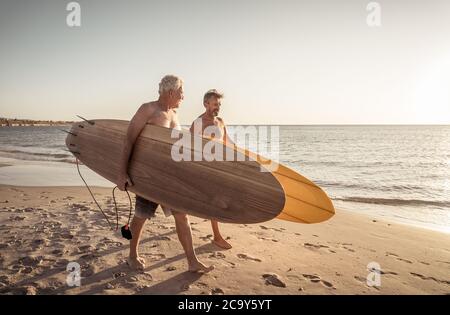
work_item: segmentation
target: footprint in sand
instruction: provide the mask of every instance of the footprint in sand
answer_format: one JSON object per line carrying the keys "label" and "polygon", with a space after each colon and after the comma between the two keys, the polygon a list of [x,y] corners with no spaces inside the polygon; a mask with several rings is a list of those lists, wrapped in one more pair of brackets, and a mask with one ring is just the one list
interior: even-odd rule
{"label": "footprint in sand", "polygon": [[84,246],[80,246],[76,249],[78,249],[78,253],[85,253],[94,251],[96,249],[91,245],[82,245]]}
{"label": "footprint in sand", "polygon": [[191,285],[186,283],[182,285],[181,284],[180,290],[181,288],[181,291],[185,292],[190,290],[191,289]]}
{"label": "footprint in sand", "polygon": [[123,272],[118,272],[113,274],[113,279],[116,279],[125,277],[127,275]]}
{"label": "footprint in sand", "polygon": [[279,241],[278,239],[268,238],[262,237],[258,237],[258,239],[266,241],[279,242]]}
{"label": "footprint in sand", "polygon": [[0,276],[0,288],[7,286],[11,284],[11,282],[8,276],[4,275]]}
{"label": "footprint in sand", "polygon": [[12,221],[22,221],[26,219],[26,217],[24,216],[11,216],[10,219]]}
{"label": "footprint in sand", "polygon": [[211,294],[214,295],[223,295],[225,294],[223,290],[220,288],[212,288],[211,290]]}
{"label": "footprint in sand", "polygon": [[19,273],[24,274],[29,274],[33,272],[33,268],[31,267],[26,267],[24,268],[19,270]]}
{"label": "footprint in sand", "polygon": [[162,259],[166,258],[166,255],[162,254],[148,253],[144,253],[146,254],[142,254],[142,256],[148,257],[150,261],[158,261]]}
{"label": "footprint in sand", "polygon": [[85,264],[81,266],[81,276],[84,277],[89,277],[93,275],[99,271],[99,268],[96,266],[98,265],[93,263],[91,264]]}
{"label": "footprint in sand", "polygon": [[27,256],[25,257],[19,258],[18,262],[20,265],[32,267],[36,267],[42,264],[43,260],[43,256],[31,257],[32,256]]}
{"label": "footprint in sand", "polygon": [[[390,271],[380,270],[380,274],[383,275],[398,275],[398,273]],[[375,271],[376,273],[376,270],[370,270],[373,272]]]}
{"label": "footprint in sand", "polygon": [[327,288],[334,289],[336,289],[332,283],[328,281],[321,279],[320,276],[311,274],[302,274],[303,277],[313,283],[320,283]]}
{"label": "footprint in sand", "polygon": [[220,252],[215,252],[211,254],[210,253],[209,258],[223,259],[227,257],[222,253]]}
{"label": "footprint in sand", "polygon": [[306,248],[313,250],[317,250],[323,248],[329,248],[329,246],[318,244],[307,243],[303,243],[303,246]]}
{"label": "footprint in sand", "polygon": [[94,252],[90,252],[92,253],[85,254],[81,256],[80,255],[80,259],[84,260],[89,261],[93,260],[101,256],[100,255],[100,254]]}
{"label": "footprint in sand", "polygon": [[349,247],[353,245],[352,243],[336,243],[340,249],[341,248],[342,248],[350,252],[355,252],[355,250]]}
{"label": "footprint in sand", "polygon": [[195,282],[197,283],[193,284],[199,288],[208,288],[208,285],[206,283],[202,282]]}
{"label": "footprint in sand", "polygon": [[282,232],[286,229],[282,228],[279,229],[275,228],[270,228],[263,225],[260,225],[260,228],[264,230],[273,230],[278,232]]}
{"label": "footprint in sand", "polygon": [[407,264],[412,264],[413,262],[409,260],[401,258],[396,254],[395,253],[387,252],[386,252],[385,256],[392,257],[393,257],[398,260],[404,262],[409,263]]}
{"label": "footprint in sand", "polygon": [[76,237],[79,241],[83,242],[87,242],[91,240],[91,237],[87,235],[77,235]]}
{"label": "footprint in sand", "polygon": [[47,239],[34,239],[32,242],[32,247],[35,251],[35,249],[41,249],[44,245],[46,248],[49,244],[51,242]]}
{"label": "footprint in sand", "polygon": [[118,241],[115,241],[106,237],[102,239],[101,238],[100,243],[104,245],[108,248],[113,247],[119,247],[123,245],[123,243]]}
{"label": "footprint in sand", "polygon": [[258,258],[253,257],[246,254],[237,254],[237,257],[241,259],[254,261],[259,262],[263,261],[262,260]]}
{"label": "footprint in sand", "polygon": [[213,237],[213,235],[209,234],[208,235],[200,237],[199,238],[204,241],[210,241]]}
{"label": "footprint in sand", "polygon": [[174,266],[169,266],[166,268],[167,269],[165,270],[170,272],[171,271],[175,271],[177,268]]}
{"label": "footprint in sand", "polygon": [[265,281],[265,284],[268,285],[272,285],[278,287],[286,288],[286,285],[279,275],[275,274],[263,274],[262,277]]}
{"label": "footprint in sand", "polygon": [[158,236],[154,238],[156,239],[155,240],[169,241],[173,240],[169,237],[167,236]]}
{"label": "footprint in sand", "polygon": [[51,251],[51,254],[56,256],[59,257],[63,255],[63,250],[59,249],[54,249],[56,250]]}
{"label": "footprint in sand", "polygon": [[424,275],[412,272],[410,272],[410,274],[423,280],[429,280],[442,284],[450,285],[450,281],[448,280],[444,280],[438,279],[434,277],[424,276]]}
{"label": "footprint in sand", "polygon": [[69,231],[62,231],[59,236],[59,238],[66,240],[70,240],[74,238],[74,235]]}

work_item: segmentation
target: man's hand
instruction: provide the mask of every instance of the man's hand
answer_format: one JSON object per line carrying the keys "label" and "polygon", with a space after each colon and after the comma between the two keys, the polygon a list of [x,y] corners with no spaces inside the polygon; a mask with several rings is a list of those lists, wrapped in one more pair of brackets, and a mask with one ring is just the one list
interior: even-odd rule
{"label": "man's hand", "polygon": [[123,191],[125,190],[127,186],[132,186],[133,184],[128,174],[126,173],[121,173],[118,178],[117,182],[117,186],[119,189],[119,190]]}

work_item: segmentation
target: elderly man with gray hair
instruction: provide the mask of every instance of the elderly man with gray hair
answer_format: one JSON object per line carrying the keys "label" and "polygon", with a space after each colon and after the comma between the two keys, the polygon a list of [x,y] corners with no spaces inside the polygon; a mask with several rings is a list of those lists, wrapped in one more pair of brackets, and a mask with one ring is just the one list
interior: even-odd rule
{"label": "elderly man with gray hair", "polygon": [[[164,76],[159,85],[159,96],[158,100],[146,103],[139,108],[130,122],[124,142],[122,151],[121,166],[117,181],[118,188],[124,191],[127,185],[131,186],[133,184],[128,174],[128,165],[131,153],[135,142],[141,132],[147,123],[170,128],[181,129],[178,119],[176,111],[183,99],[183,81],[178,77],[171,75]],[[154,202],[146,199],[140,196],[136,196],[135,214],[130,225],[132,236],[130,243],[130,250],[129,257],[127,261],[131,268],[136,269],[145,269],[145,261],[138,253],[138,247],[143,227],[147,219],[153,217],[158,205]],[[163,205],[160,205],[166,216],[173,215],[175,219],[176,228],[179,240],[186,254],[188,262],[188,270],[194,272],[210,272],[214,267],[205,265],[198,260],[193,247],[192,234],[189,220],[186,214],[178,212]]]}

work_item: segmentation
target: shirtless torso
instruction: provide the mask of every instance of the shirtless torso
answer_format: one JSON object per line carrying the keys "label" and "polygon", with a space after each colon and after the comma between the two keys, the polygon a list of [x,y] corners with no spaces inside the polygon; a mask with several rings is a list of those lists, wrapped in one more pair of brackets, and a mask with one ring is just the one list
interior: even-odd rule
{"label": "shirtless torso", "polygon": [[209,127],[214,127],[213,129],[214,137],[225,142],[229,141],[230,143],[231,141],[227,133],[226,125],[220,117],[209,118],[204,114],[202,114],[193,122],[190,128],[191,133],[193,133],[204,136],[205,132],[205,129]]}
{"label": "shirtless torso", "polygon": [[146,115],[146,123],[159,126],[170,128],[181,129],[176,111],[176,109],[171,108],[167,110],[161,109],[161,108],[156,101],[153,102],[146,103],[141,106],[144,108],[143,114],[144,112]]}

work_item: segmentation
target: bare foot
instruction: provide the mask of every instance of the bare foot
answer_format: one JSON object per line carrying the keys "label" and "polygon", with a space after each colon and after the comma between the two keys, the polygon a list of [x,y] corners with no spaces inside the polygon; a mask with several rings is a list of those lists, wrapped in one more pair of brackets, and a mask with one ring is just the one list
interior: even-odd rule
{"label": "bare foot", "polygon": [[128,257],[127,260],[126,260],[129,267],[134,270],[144,270],[145,266],[145,263],[139,259],[143,259],[139,257]]}
{"label": "bare foot", "polygon": [[222,238],[217,238],[219,239],[215,239],[214,238],[213,243],[216,245],[221,248],[226,249],[231,249],[232,247],[232,245],[230,244]]}
{"label": "bare foot", "polygon": [[144,258],[138,256],[137,259],[140,263],[141,262],[145,267],[145,265],[146,262]]}
{"label": "bare foot", "polygon": [[207,273],[213,270],[214,269],[214,265],[209,266],[209,267],[198,261],[195,262],[189,265],[189,271],[192,272],[196,273],[199,272]]}

